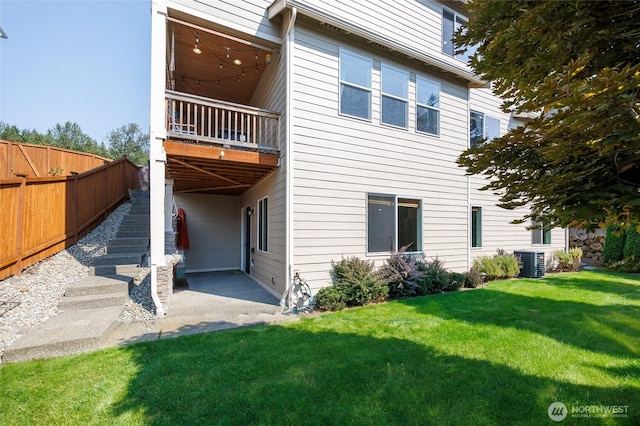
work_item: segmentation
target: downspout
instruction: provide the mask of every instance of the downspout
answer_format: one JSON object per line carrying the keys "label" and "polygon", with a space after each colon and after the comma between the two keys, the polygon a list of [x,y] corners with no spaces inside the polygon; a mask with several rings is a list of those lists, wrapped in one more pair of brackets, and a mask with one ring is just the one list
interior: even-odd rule
{"label": "downspout", "polygon": [[[470,229],[471,229],[470,223],[471,219],[471,176],[467,174],[467,227],[466,225],[467,233],[467,251],[466,255],[467,259],[467,271],[471,270],[471,243],[472,237]],[[466,116],[467,116],[466,123],[466,129],[467,147],[469,147],[470,141],[470,119],[469,121],[470,114],[471,94],[471,90],[472,89],[468,88],[467,93],[467,107]]]}
{"label": "downspout", "polygon": [[166,114],[165,110],[164,87],[166,63],[166,23],[167,11],[166,0],[152,0],[151,5],[151,40],[150,103],[150,147],[149,151],[150,197],[150,291],[153,302],[156,308],[156,316],[161,317],[165,314],[164,309],[158,295],[158,268],[166,265],[164,253],[165,172],[166,155],[163,148],[163,142],[166,137],[164,118]]}
{"label": "downspout", "polygon": [[286,276],[286,294],[291,287],[294,273],[294,256],[293,245],[294,241],[293,228],[294,224],[293,215],[294,211],[293,204],[293,183],[294,179],[293,154],[293,100],[293,49],[292,44],[295,38],[295,32],[294,27],[297,15],[297,8],[293,6],[285,35],[286,43],[286,114],[287,118],[286,131],[286,177],[287,181],[286,190],[286,237],[287,241],[286,248],[287,267]]}

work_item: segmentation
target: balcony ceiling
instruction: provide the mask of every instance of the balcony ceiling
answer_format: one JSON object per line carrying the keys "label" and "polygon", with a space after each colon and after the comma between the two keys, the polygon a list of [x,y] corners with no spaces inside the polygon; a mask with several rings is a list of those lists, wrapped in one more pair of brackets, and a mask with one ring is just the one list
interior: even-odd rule
{"label": "balcony ceiling", "polygon": [[165,141],[164,146],[167,156],[167,177],[174,180],[174,192],[228,195],[240,195],[257,183],[278,167],[278,156],[276,155],[191,144],[175,141]]}
{"label": "balcony ceiling", "polygon": [[[199,25],[171,20],[168,22],[167,55],[167,65],[171,64],[171,46],[173,37],[173,45],[175,69],[169,72],[168,88],[178,91],[210,98],[249,105],[254,92],[265,70],[268,65],[265,59],[270,50],[252,42],[244,40],[238,41],[237,37],[216,35],[223,33],[218,30],[210,30]],[[193,53],[197,36],[200,54]],[[233,63],[239,59],[240,64]]]}

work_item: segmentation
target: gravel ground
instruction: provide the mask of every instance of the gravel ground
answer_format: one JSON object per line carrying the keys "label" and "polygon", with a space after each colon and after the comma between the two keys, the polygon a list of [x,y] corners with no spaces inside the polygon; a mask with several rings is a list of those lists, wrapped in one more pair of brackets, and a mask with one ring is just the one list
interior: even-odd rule
{"label": "gravel ground", "polygon": [[[130,203],[123,203],[97,227],[75,245],[28,268],[18,277],[14,276],[0,281],[0,354],[29,328],[58,314],[58,304],[68,285],[88,276],[88,271],[94,257],[106,254],[106,247],[109,240],[114,238],[122,220],[129,212]],[[150,293],[149,267],[143,267],[135,278],[130,295],[121,315],[120,321],[143,321],[148,327],[155,318],[155,309]]]}

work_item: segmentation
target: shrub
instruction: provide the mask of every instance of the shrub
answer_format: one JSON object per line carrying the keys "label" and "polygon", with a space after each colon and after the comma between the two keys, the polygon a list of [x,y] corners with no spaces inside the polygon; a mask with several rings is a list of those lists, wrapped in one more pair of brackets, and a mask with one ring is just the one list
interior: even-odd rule
{"label": "shrub", "polygon": [[[331,275],[335,286],[344,303],[348,306],[360,306],[368,303],[384,301],[387,298],[388,290],[386,283],[374,269],[373,262],[366,261],[354,256],[346,259],[344,258],[337,262],[332,261],[332,268]],[[333,297],[333,293],[329,294]]]}
{"label": "shrub", "polygon": [[449,281],[445,291],[457,291],[464,286],[466,279],[465,274],[456,272],[449,272]]}
{"label": "shrub", "polygon": [[434,294],[443,292],[447,286],[449,281],[449,272],[444,267],[444,262],[436,258],[431,261],[427,261],[419,262],[418,267],[422,274],[418,281],[418,285],[417,294],[419,295]]}
{"label": "shrub", "polygon": [[620,231],[615,227],[612,226],[607,228],[607,229],[603,251],[603,263],[612,263],[620,261],[624,258],[625,237],[625,233]]}
{"label": "shrub", "polygon": [[640,260],[640,234],[634,225],[627,228],[625,235],[625,240],[623,252],[623,259],[632,261],[636,260]]}
{"label": "shrub", "polygon": [[464,286],[468,288],[476,288],[484,283],[482,274],[473,266],[469,271],[465,273],[465,282]]}
{"label": "shrub", "polygon": [[482,256],[474,259],[472,267],[478,271],[478,273],[485,274],[487,281],[505,278],[512,278],[518,276],[520,269],[520,265],[518,260],[513,254],[506,254],[502,251],[495,255],[491,256]]}
{"label": "shrub", "polygon": [[557,259],[558,263],[558,269],[562,271],[575,271],[579,270],[580,263],[583,253],[581,249],[576,247],[571,249],[567,252],[565,252],[562,250],[558,250],[554,251],[553,256]]}
{"label": "shrub", "polygon": [[328,287],[324,287],[319,290],[316,296],[316,306],[320,309],[330,311],[336,311],[344,309],[346,306],[345,298],[343,292],[336,286],[330,286]]}
{"label": "shrub", "polygon": [[396,299],[414,296],[418,294],[419,285],[418,281],[424,273],[418,269],[418,263],[412,255],[406,254],[406,246],[392,254],[382,267],[380,271],[381,277],[387,282],[389,298]]}

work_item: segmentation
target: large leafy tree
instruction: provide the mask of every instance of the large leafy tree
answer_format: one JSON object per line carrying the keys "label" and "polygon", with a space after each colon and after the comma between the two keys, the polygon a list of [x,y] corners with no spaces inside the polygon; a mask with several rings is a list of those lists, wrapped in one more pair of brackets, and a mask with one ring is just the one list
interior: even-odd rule
{"label": "large leafy tree", "polygon": [[489,177],[486,189],[501,193],[501,206],[508,208],[530,205],[533,210],[521,220],[533,219],[548,226],[582,226],[586,228],[608,225],[623,227],[640,221],[640,1],[542,1],[476,0],[468,4],[469,26],[455,36],[459,47],[477,46],[477,53],[471,58],[471,65],[480,76],[491,82],[494,93],[506,99],[504,109],[532,118],[501,137],[468,150],[461,155],[458,162],[471,174],[482,174]]}
{"label": "large leafy tree", "polygon": [[95,140],[85,133],[82,130],[79,124],[70,122],[67,122],[63,125],[57,124],[47,132],[47,136],[53,146],[81,152],[91,152],[103,156],[108,155],[104,144],[98,144]]}
{"label": "large leafy tree", "polygon": [[133,162],[139,165],[143,165],[147,163],[148,159],[149,143],[149,136],[143,132],[138,124],[130,123],[108,133],[106,138],[109,145],[109,153],[113,159],[123,156],[126,156]]}

